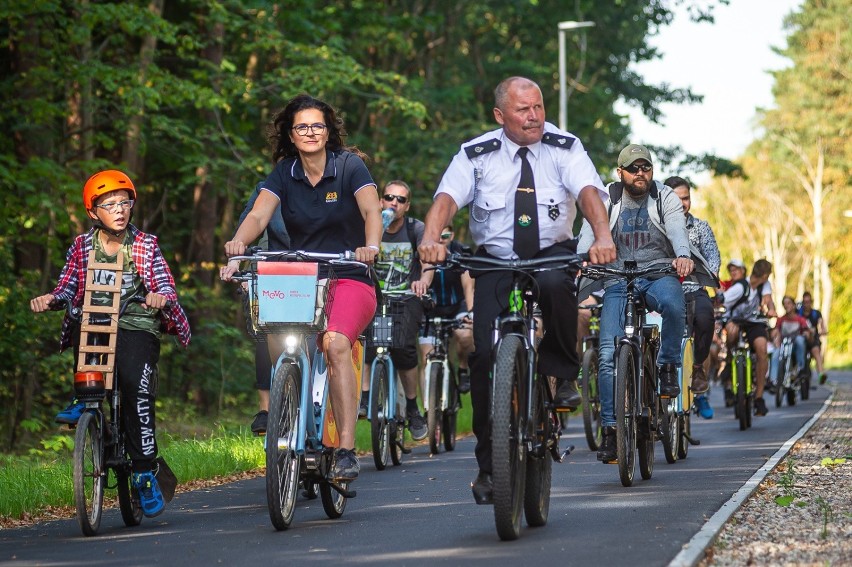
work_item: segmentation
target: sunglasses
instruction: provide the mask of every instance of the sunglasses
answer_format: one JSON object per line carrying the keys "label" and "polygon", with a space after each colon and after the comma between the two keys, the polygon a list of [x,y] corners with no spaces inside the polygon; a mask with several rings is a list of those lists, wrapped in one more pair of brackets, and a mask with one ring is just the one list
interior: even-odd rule
{"label": "sunglasses", "polygon": [[388,194],[384,194],[382,198],[387,202],[392,202],[395,200],[400,204],[405,204],[409,201],[408,197],[397,195]]}
{"label": "sunglasses", "polygon": [[452,237],[453,233],[451,232],[442,232],[440,236],[441,239],[448,239]]}
{"label": "sunglasses", "polygon": [[635,163],[621,168],[631,174],[637,174],[640,170],[644,172],[650,172],[654,167],[650,164],[646,164],[640,165]]}

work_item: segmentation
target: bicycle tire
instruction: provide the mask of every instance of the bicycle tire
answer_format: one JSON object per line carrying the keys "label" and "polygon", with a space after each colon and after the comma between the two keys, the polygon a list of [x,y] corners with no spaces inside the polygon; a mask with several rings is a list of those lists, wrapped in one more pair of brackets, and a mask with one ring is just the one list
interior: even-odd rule
{"label": "bicycle tire", "polygon": [[584,428],[588,447],[592,451],[597,451],[602,443],[602,425],[600,419],[600,399],[598,385],[598,356],[596,348],[592,347],[584,351],[582,365],[582,408]]}
{"label": "bicycle tire", "polygon": [[[637,417],[637,447],[640,475],[643,480],[649,480],[653,474],[655,459],[656,428],[660,426],[659,422],[661,417],[662,410],[661,405],[661,399],[656,396],[656,364],[647,365],[651,358],[646,354],[645,358],[646,364],[644,375],[644,399],[641,404],[648,409],[647,423],[643,423],[644,418],[640,421]],[[643,427],[639,428],[641,422]]]}
{"label": "bicycle tire", "polygon": [[266,488],[269,513],[272,524],[279,531],[289,528],[294,516],[297,489],[299,482],[301,460],[295,451],[295,441],[299,409],[299,381],[300,375],[298,367],[288,362],[276,368],[270,395],[269,420],[266,438]]}
{"label": "bicycle tire", "polygon": [[141,522],[143,517],[143,513],[137,490],[131,486],[131,475],[128,469],[114,469],[117,483],[117,491],[120,511],[125,526],[130,527],[138,526]]}
{"label": "bicycle tire", "polygon": [[812,375],[809,366],[807,372],[800,382],[800,393],[802,401],[808,401],[810,394],[810,390]]}
{"label": "bicycle tire", "polygon": [[85,411],[77,422],[73,455],[73,474],[74,496],[78,521],[83,534],[87,536],[96,535],[99,528],[102,516],[104,491],[106,482],[106,474],[103,443],[97,414]]}
{"label": "bicycle tire", "polygon": [[370,398],[370,421],[372,452],[375,466],[377,470],[384,470],[387,466],[391,451],[390,423],[387,417],[390,406],[388,372],[387,362],[379,359],[376,363],[370,386],[371,391]]}
{"label": "bicycle tire", "polygon": [[619,474],[622,485],[626,487],[632,486],[634,477],[637,442],[636,433],[636,390],[635,386],[636,374],[636,368],[631,347],[623,345],[618,349],[617,361],[615,371],[616,390],[615,394],[617,455]]}
{"label": "bicycle tire", "polygon": [[678,450],[679,438],[681,437],[679,416],[672,410],[664,408],[661,415],[661,440],[663,445],[665,460],[670,464],[674,464],[678,459]]}
{"label": "bicycle tire", "polygon": [[430,380],[429,392],[427,392],[429,408],[426,413],[427,428],[429,444],[431,454],[436,455],[440,452],[442,440],[443,414],[441,409],[442,397],[442,388],[444,379],[442,362],[438,360],[433,360],[428,363],[427,368]]}
{"label": "bicycle tire", "polygon": [[525,376],[526,368],[526,351],[520,336],[506,335],[499,343],[494,365],[492,404],[492,474],[495,523],[500,540],[513,540],[519,537],[521,513],[523,508],[526,466],[526,453],[522,448],[525,425],[520,412],[525,405],[521,383]]}
{"label": "bicycle tire", "polygon": [[786,379],[788,374],[788,357],[782,354],[778,363],[778,375],[774,377],[776,389],[775,392],[775,407],[779,408],[782,406],[784,395],[788,388],[787,387]]}
{"label": "bicycle tire", "polygon": [[678,416],[680,433],[678,441],[677,453],[679,460],[687,459],[689,447],[689,438],[691,435],[691,408],[687,408],[682,415]]}
{"label": "bicycle tire", "polygon": [[737,357],[734,370],[736,374],[736,400],[735,402],[736,414],[739,421],[739,427],[741,431],[748,428],[748,412],[746,380],[745,360],[741,357]]}
{"label": "bicycle tire", "polygon": [[[335,519],[340,518],[343,514],[346,506],[347,498],[337,491],[327,482],[321,482],[319,488],[323,508],[327,516],[331,519]],[[340,483],[344,488],[348,488],[348,483]]]}
{"label": "bicycle tire", "polygon": [[533,451],[527,458],[524,497],[524,511],[527,524],[531,527],[538,527],[546,525],[548,519],[552,477],[552,460],[548,447],[552,433],[552,422],[547,407],[547,402],[543,376],[535,381],[532,394],[532,406],[531,425],[533,433]]}
{"label": "bicycle tire", "polygon": [[457,418],[459,409],[461,404],[460,397],[456,380],[456,376],[451,367],[451,374],[449,378],[448,391],[448,406],[447,410],[443,412],[443,435],[444,447],[446,451],[453,451],[456,445],[457,431]]}

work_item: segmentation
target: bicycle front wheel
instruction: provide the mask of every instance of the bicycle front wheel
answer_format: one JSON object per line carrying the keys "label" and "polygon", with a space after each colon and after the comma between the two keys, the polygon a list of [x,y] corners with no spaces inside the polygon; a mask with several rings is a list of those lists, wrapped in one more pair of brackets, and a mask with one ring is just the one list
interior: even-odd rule
{"label": "bicycle front wheel", "polygon": [[637,428],[635,411],[636,407],[636,368],[631,348],[623,345],[618,351],[615,377],[616,389],[614,401],[616,413],[617,458],[620,479],[623,486],[628,487],[632,485],[634,476],[637,441]]}
{"label": "bicycle front wheel", "polygon": [[666,461],[670,464],[676,463],[678,456],[678,446],[681,435],[680,428],[680,421],[672,403],[664,402],[661,411],[661,420],[660,424],[661,430],[661,437]]}
{"label": "bicycle front wheel", "polygon": [[273,526],[278,530],[286,530],[293,520],[300,470],[300,459],[296,453],[296,442],[299,407],[299,370],[297,366],[288,363],[280,366],[276,369],[270,394],[269,420],[266,438],[266,485],[268,509]]}
{"label": "bicycle front wheel", "polygon": [[426,417],[430,450],[431,454],[438,454],[440,450],[442,438],[442,413],[441,406],[442,396],[441,396],[444,377],[442,365],[440,361],[430,361],[427,366],[427,371],[429,375],[428,408]]}
{"label": "bicycle front wheel", "polygon": [[498,347],[493,376],[492,423],[492,473],[495,522],[499,537],[503,540],[516,540],[519,535],[526,467],[526,457],[523,440],[525,424],[521,414],[525,406],[521,384],[526,375],[526,351],[520,336],[510,335],[503,337]]}
{"label": "bicycle front wheel", "polygon": [[638,457],[640,473],[643,480],[649,480],[652,476],[654,467],[656,438],[662,411],[661,401],[656,395],[656,364],[648,364],[651,355],[646,352],[645,360],[646,364],[643,376],[644,383],[642,407],[647,409],[647,417],[637,417],[638,430],[637,441]]}
{"label": "bicycle front wheel", "polygon": [[691,436],[691,408],[687,408],[682,415],[678,416],[680,435],[678,439],[677,455],[680,460],[684,459],[688,456],[689,443],[689,439]]}
{"label": "bicycle front wheel", "polygon": [[370,418],[372,449],[374,462],[377,470],[384,470],[387,465],[391,450],[390,426],[388,418],[391,401],[389,397],[389,387],[388,366],[386,361],[378,360],[375,366],[375,371],[372,376],[370,400]]}
{"label": "bicycle front wheel", "polygon": [[736,393],[735,412],[739,421],[739,427],[741,431],[748,428],[749,420],[748,395],[746,383],[746,365],[743,357],[737,357],[734,368],[736,376]]}
{"label": "bicycle front wheel", "polygon": [[789,364],[788,357],[782,354],[778,363],[778,370],[777,375],[772,378],[775,380],[776,391],[775,389],[775,404],[776,408],[782,407],[784,395],[788,388],[789,384],[787,380],[789,368],[788,367]]}
{"label": "bicycle front wheel", "polygon": [[451,375],[449,378],[448,391],[447,410],[443,412],[443,435],[444,447],[448,452],[455,450],[456,440],[457,416],[461,405],[460,396],[455,378]]}
{"label": "bicycle front wheel", "polygon": [[597,451],[602,441],[602,427],[600,419],[600,398],[598,390],[598,360],[597,349],[589,348],[584,352],[582,364],[582,406],[585,434],[588,446],[591,451]]}
{"label": "bicycle front wheel", "polygon": [[548,446],[552,435],[552,422],[547,407],[544,377],[540,377],[535,383],[532,395],[532,404],[533,450],[527,459],[526,482],[524,494],[524,508],[527,524],[532,527],[537,527],[546,525],[549,513],[549,504],[551,491],[552,461]]}
{"label": "bicycle front wheel", "polygon": [[[331,519],[336,519],[341,517],[345,509],[347,498],[342,494],[336,490],[328,482],[322,482],[319,488],[323,508],[327,516]],[[348,488],[348,483],[341,483],[344,488]]]}
{"label": "bicycle front wheel", "polygon": [[104,454],[103,441],[97,414],[87,411],[82,414],[77,424],[73,457],[74,462],[73,471],[74,494],[78,521],[84,535],[92,536],[97,533],[101,521],[106,473],[104,465]]}

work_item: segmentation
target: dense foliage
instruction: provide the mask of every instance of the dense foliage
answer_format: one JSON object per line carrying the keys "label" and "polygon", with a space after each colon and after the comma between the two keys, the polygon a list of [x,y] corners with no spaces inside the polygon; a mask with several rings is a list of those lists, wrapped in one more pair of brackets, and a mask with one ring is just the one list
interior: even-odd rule
{"label": "dense foliage", "polygon": [[[370,169],[379,183],[398,177],[412,182],[416,214],[423,215],[437,180],[461,142],[492,126],[492,89],[504,76],[524,74],[541,83],[552,121],[557,121],[557,21],[593,20],[595,29],[568,33],[569,129],[579,135],[602,171],[608,171],[630,128],[612,107],[621,98],[656,118],[660,103],[697,100],[688,90],[661,84],[647,85],[628,65],[657,56],[647,38],[671,21],[675,0],[626,1],[548,0],[458,2],[454,0],[357,0],[353,1],[175,0],[8,0],[0,6],[0,128],[0,190],[4,214],[0,221],[0,308],[4,323],[0,377],[0,448],[13,448],[39,437],[69,395],[70,357],[56,355],[59,314],[32,317],[26,300],[51,289],[72,237],[88,228],[80,203],[81,184],[91,173],[108,166],[125,169],[140,188],[133,221],[142,229],[156,233],[179,283],[181,299],[191,316],[194,341],[185,353],[167,340],[161,362],[162,394],[180,397],[211,413],[228,404],[248,404],[252,381],[252,353],[240,330],[240,312],[232,290],[216,282],[215,267],[222,259],[222,244],[234,231],[235,219],[253,186],[271,169],[265,138],[271,115],[293,95],[308,91],[343,110],[352,142],[371,156]],[[692,4],[695,18],[706,18],[715,1]]]}

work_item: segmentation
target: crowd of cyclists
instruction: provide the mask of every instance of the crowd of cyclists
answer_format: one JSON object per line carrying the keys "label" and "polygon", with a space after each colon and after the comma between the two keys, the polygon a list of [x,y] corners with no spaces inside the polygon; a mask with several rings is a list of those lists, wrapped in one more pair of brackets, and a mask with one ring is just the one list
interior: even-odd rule
{"label": "crowd of cyclists", "polygon": [[[354,251],[354,258],[372,267],[372,274],[348,268],[338,272],[326,331],[319,340],[328,360],[332,399],[342,441],[329,474],[336,480],[352,482],[361,469],[354,451],[355,421],[366,416],[369,382],[357,393],[351,370],[351,346],[372,320],[382,291],[411,290],[398,317],[405,337],[403,346],[390,350],[404,390],[406,423],[415,441],[426,437],[426,424],[417,401],[422,374],[419,368],[434,339],[422,323],[427,315],[455,316],[467,323],[454,332],[458,390],[472,393],[479,473],[471,486],[477,503],[489,503],[491,490],[488,418],[489,327],[493,314],[506,307],[496,300],[501,280],[437,269],[448,253],[472,253],[506,259],[534,257],[563,249],[588,253],[588,262],[622,267],[625,262],[672,264],[676,274],[641,281],[638,288],[648,306],[662,315],[662,345],[659,357],[660,395],[665,398],[679,395],[680,342],[688,303],[692,305],[695,354],[691,387],[700,417],[713,419],[708,390],[715,380],[725,389],[726,406],[731,403],[730,372],[724,355],[743,326],[756,358],[755,415],[767,415],[763,392],[774,388],[778,375],[771,356],[786,335],[795,335],[795,364],[798,372],[810,372],[810,360],[815,361],[820,383],[825,382],[821,339],[826,333],[825,322],[807,291],[799,303],[785,295],[779,315],[772,298],[771,263],[760,258],[747,277],[745,263],[735,258],[727,262],[728,280],[718,281],[722,259],[711,227],[691,213],[691,184],[677,175],[656,182],[652,154],[643,146],[631,143],[620,152],[616,166],[618,181],[604,186],[578,138],[546,122],[540,88],[527,78],[509,77],[496,88],[494,115],[499,128],[462,145],[443,178],[424,223],[409,216],[413,190],[404,180],[391,180],[379,191],[360,150],[346,145],[343,122],[330,105],[305,94],[295,98],[273,119],[274,170],[252,193],[233,238],[224,245],[228,257],[242,254],[261,237],[263,247],[324,252]],[[143,289],[149,297],[134,316],[119,322],[118,357],[138,361],[119,370],[138,377],[156,362],[162,330],[178,334],[184,346],[189,343],[189,327],[155,237],[141,233],[130,224],[136,191],[126,174],[100,172],[85,184],[85,207],[95,226],[72,245],[57,288],[31,301],[33,312],[46,311],[57,297],[81,303],[89,250],[101,261],[124,249],[125,279],[122,296]],[[588,317],[577,317],[577,304],[602,303],[600,363],[603,439],[597,458],[607,464],[615,459],[613,398],[613,339],[623,327],[623,286],[617,281],[605,281],[597,291],[577,281],[579,274],[566,274],[557,281],[541,282],[544,329],[539,372],[555,379],[554,404],[567,411],[579,408],[577,349],[587,332]],[[250,430],[259,435],[266,431],[271,369],[282,347],[257,336],[256,371],[259,405]],[[150,469],[157,448],[140,447],[134,451],[134,480],[146,516],[161,514],[165,502]],[[455,241],[454,213],[468,205],[475,251]],[[86,407],[74,401],[56,417],[60,423],[75,424]],[[133,431],[153,431],[154,414],[129,413]],[[579,238],[571,232],[577,205],[586,218]],[[227,282],[240,266],[230,261],[219,272]],[[138,337],[147,333],[156,339],[143,349]],[[153,392],[145,392],[146,404],[153,408]]]}

